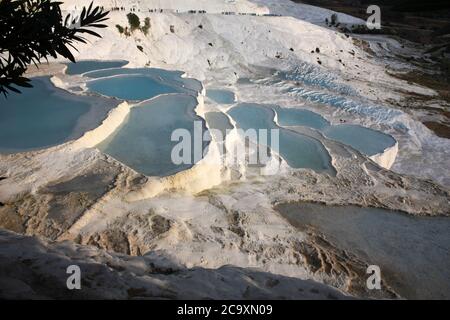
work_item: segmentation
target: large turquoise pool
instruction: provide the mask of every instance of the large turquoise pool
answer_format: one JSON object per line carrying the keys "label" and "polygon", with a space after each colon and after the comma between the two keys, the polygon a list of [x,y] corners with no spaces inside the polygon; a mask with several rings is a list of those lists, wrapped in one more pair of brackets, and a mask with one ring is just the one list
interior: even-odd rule
{"label": "large turquoise pool", "polygon": [[13,153],[40,149],[60,144],[79,137],[85,132],[96,127],[114,105],[108,100],[96,97],[90,97],[74,95],[53,86],[48,77],[32,78],[33,89],[22,89],[22,94],[10,94],[7,98],[0,96],[0,153]]}
{"label": "large turquoise pool", "polygon": [[146,100],[162,94],[175,93],[181,93],[183,91],[176,87],[164,83],[153,78],[140,75],[125,75],[121,76],[117,76],[108,78],[104,78],[88,82],[87,86],[90,91],[96,92],[109,97],[113,97],[125,100]]}
{"label": "large turquoise pool", "polygon": [[90,78],[96,79],[101,78],[106,78],[114,76],[125,75],[132,75],[147,76],[166,84],[170,86],[176,86],[183,90],[187,93],[190,94],[194,93],[195,94],[202,91],[203,87],[201,82],[195,79],[186,77],[183,72],[179,71],[171,71],[162,69],[154,68],[116,68],[114,69],[100,70],[87,73],[83,76]]}
{"label": "large turquoise pool", "polygon": [[148,68],[133,69],[125,68],[118,68],[114,69],[109,69],[90,72],[83,76],[94,79],[87,82],[87,88],[91,91],[110,97],[114,97],[119,99],[133,101],[141,101],[153,98],[161,94],[178,93],[183,93],[197,95],[202,89],[201,83],[196,80],[183,77],[183,73],[176,71],[169,71],[160,69]]}
{"label": "large turquoise pool", "polygon": [[[199,123],[203,131],[207,132],[205,121],[196,115],[194,111],[198,104],[197,96],[203,89],[202,84],[197,80],[186,78],[182,72],[157,69],[143,69],[117,68],[127,62],[82,61],[77,64],[69,64],[67,74],[81,74],[86,79],[88,91],[98,93],[102,96],[79,91],[79,95],[70,93],[53,86],[48,78],[37,78],[32,81],[34,89],[24,90],[22,95],[11,94],[7,100],[1,97],[0,120],[0,152],[7,153],[37,149],[60,144],[69,140],[80,137],[83,133],[98,126],[108,113],[118,102],[114,98],[135,102],[144,101],[132,108],[127,120],[97,148],[139,172],[149,176],[167,176],[191,168],[199,159],[198,154],[193,155],[189,164],[174,164],[172,157],[173,148],[180,142],[172,142],[172,133],[177,129],[185,129],[193,134],[195,121]],[[200,153],[206,150],[208,143],[204,142]]]}
{"label": "large turquoise pool", "polygon": [[[148,176],[168,176],[190,168],[195,164],[192,157],[192,164],[184,164],[180,165],[174,164],[171,157],[173,148],[180,142],[171,142],[172,132],[177,129],[186,129],[194,136],[194,121],[202,121],[204,131],[206,127],[204,121],[199,117],[195,115],[194,110],[197,105],[197,101],[194,97],[184,94],[174,94],[160,97],[132,108],[130,115],[123,125],[112,135],[98,146],[100,150],[141,173]],[[204,148],[208,147],[205,142]]]}

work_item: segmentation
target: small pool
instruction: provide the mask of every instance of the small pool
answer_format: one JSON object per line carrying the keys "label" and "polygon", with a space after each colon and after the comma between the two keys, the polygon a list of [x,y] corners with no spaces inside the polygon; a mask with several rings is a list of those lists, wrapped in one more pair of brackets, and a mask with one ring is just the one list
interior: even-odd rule
{"label": "small pool", "polygon": [[279,107],[273,107],[277,114],[277,119],[280,126],[304,126],[320,130],[322,130],[330,126],[330,123],[320,115],[311,111],[302,109],[290,109]]}
{"label": "small pool", "polygon": [[279,152],[281,157],[293,168],[309,168],[319,172],[335,172],[331,164],[331,158],[328,152],[322,144],[316,140],[286,129],[278,127],[274,122],[275,112],[269,107],[256,104],[240,104],[228,111],[229,115],[235,120],[239,128],[244,130],[253,129],[257,130],[262,129],[269,130],[269,142],[272,138],[270,132],[271,129],[279,129]]}
{"label": "small pool", "polygon": [[74,95],[53,86],[48,77],[32,78],[33,89],[22,89],[22,94],[11,93],[7,98],[0,96],[0,153],[14,153],[40,149],[57,145],[81,137],[83,133],[96,127],[99,123],[116,104],[111,101],[96,97],[89,97]]}
{"label": "small pool", "polygon": [[330,126],[323,130],[324,135],[328,138],[335,140],[348,145],[364,154],[371,156],[382,153],[387,149],[394,146],[396,144],[396,140],[391,136],[375,130],[356,125],[336,125],[334,126]]}
{"label": "small pool", "polygon": [[[210,112],[206,113],[205,118],[208,124],[208,127],[212,130],[217,130],[221,132],[221,136],[219,140],[223,141],[223,140],[227,135],[227,131],[232,130],[234,127],[231,123],[227,115],[221,112]],[[218,138],[220,137],[215,137]]]}
{"label": "small pool", "polygon": [[124,66],[128,64],[128,61],[121,60],[115,61],[107,61],[87,60],[79,61],[75,63],[71,63],[67,64],[66,74],[71,75],[80,75],[94,70],[98,70],[112,68],[119,68]]}
{"label": "small pool", "polygon": [[[173,148],[180,142],[171,142],[172,132],[177,129],[187,129],[193,136],[194,128],[194,121],[202,121],[204,130],[207,130],[204,121],[194,113],[198,101],[194,97],[184,94],[174,94],[160,97],[132,108],[129,117],[121,127],[107,139],[97,146],[100,150],[141,173],[148,176],[169,176],[194,166],[186,164],[178,165],[174,164],[171,157]],[[205,142],[204,148],[208,147]]]}
{"label": "small pool", "polygon": [[379,209],[355,207],[351,206],[341,207],[330,207],[318,204],[306,203],[290,203],[280,205],[275,208],[292,224],[302,229],[311,227],[326,236],[329,241],[340,248],[356,255],[370,265],[376,265],[380,266],[383,278],[399,293],[405,298],[414,299],[447,299],[450,295],[450,217],[415,217],[398,212]]}
{"label": "small pool", "polygon": [[87,87],[90,91],[98,93],[105,96],[118,98],[123,100],[140,101],[150,99],[161,94],[178,93],[184,92],[180,88],[173,86],[167,84],[153,78],[142,75],[121,75],[123,76],[118,76],[94,80],[87,83]]}
{"label": "small pool", "polygon": [[203,87],[202,83],[195,79],[186,77],[184,73],[180,71],[171,71],[162,69],[154,68],[116,68],[114,69],[101,70],[90,72],[85,74],[83,76],[95,79],[123,75],[135,75],[151,77],[155,80],[159,81],[166,84],[170,86],[176,86],[183,90],[187,93],[196,94],[202,91]]}
{"label": "small pool", "polygon": [[206,96],[210,99],[219,104],[231,104],[235,103],[236,99],[235,95],[232,91],[220,89],[208,89],[206,92]]}
{"label": "small pool", "polygon": [[123,68],[100,70],[87,73],[83,76],[94,79],[87,82],[87,88],[91,91],[110,97],[114,97],[119,99],[133,101],[141,101],[149,99],[162,94],[177,93],[184,93],[191,94],[196,96],[202,89],[202,84],[196,80],[183,77],[183,73],[178,71],[169,71],[160,69],[148,68],[139,68],[137,69]]}
{"label": "small pool", "polygon": [[289,109],[276,106],[274,109],[276,111],[279,125],[284,126],[306,126],[320,131],[328,138],[342,143],[348,145],[362,153],[368,156],[372,156],[383,152],[396,144],[396,140],[391,136],[375,130],[357,125],[331,125],[328,121],[318,114],[307,110],[289,108]]}

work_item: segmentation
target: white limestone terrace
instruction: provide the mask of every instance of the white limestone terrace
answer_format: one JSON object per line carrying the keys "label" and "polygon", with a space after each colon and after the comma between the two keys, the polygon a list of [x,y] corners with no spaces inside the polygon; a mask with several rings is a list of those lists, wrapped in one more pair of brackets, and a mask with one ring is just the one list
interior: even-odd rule
{"label": "white limestone terrace", "polygon": [[[284,165],[279,175],[263,178],[259,169],[238,167],[218,168],[204,162],[185,172],[163,179],[145,177],[93,148],[101,139],[111,134],[123,121],[132,106],[124,102],[111,112],[103,125],[79,140],[45,150],[13,155],[0,155],[0,190],[2,224],[17,232],[31,236],[40,236],[59,241],[68,240],[82,245],[67,243],[60,245],[4,233],[0,240],[8,244],[3,250],[16,261],[35,257],[38,265],[50,260],[56,264],[73,259],[86,260],[85,251],[99,254],[94,262],[104,265],[111,261],[134,272],[134,264],[140,265],[138,273],[144,274],[151,259],[138,258],[128,265],[117,255],[89,247],[136,256],[155,251],[184,268],[218,269],[228,264],[242,268],[257,268],[264,272],[301,279],[313,279],[316,286],[325,283],[349,294],[364,297],[393,297],[391,290],[384,291],[377,296],[354,284],[359,282],[355,275],[364,275],[366,261],[358,261],[348,257],[331,244],[326,245],[289,224],[273,208],[274,204],[295,201],[311,201],[337,205],[371,206],[403,211],[413,215],[449,215],[449,191],[435,182],[450,186],[450,146],[447,140],[438,138],[411,116],[389,107],[388,99],[399,99],[398,88],[434,97],[434,91],[392,78],[384,72],[384,64],[374,60],[350,38],[309,22],[329,15],[321,9],[308,7],[303,21],[295,4],[280,0],[286,13],[290,11],[298,17],[283,17],[220,14],[227,11],[268,13],[275,7],[275,1],[224,1],[149,1],[140,10],[137,1],[121,1],[119,6],[125,6],[128,11],[112,11],[108,22],[109,28],[100,31],[102,39],[90,38],[90,43],[78,46],[77,59],[128,60],[128,67],[155,67],[186,72],[186,76],[200,80],[206,88],[221,88],[232,90],[240,102],[269,103],[291,108],[302,108],[319,113],[330,122],[362,125],[392,135],[398,142],[399,153],[391,171],[384,169],[360,153],[311,132],[306,132],[322,142],[332,156],[337,175],[318,174],[310,170],[292,170]],[[368,109],[364,104],[348,109],[307,101],[295,94],[286,94],[286,88],[303,86],[305,78],[272,86],[261,80],[275,76],[270,70],[293,71],[300,65],[315,65],[313,76],[328,78],[331,73],[336,84],[350,87],[354,95],[375,103],[378,109]],[[128,24],[126,15],[135,4],[137,16],[151,18],[151,29],[147,36],[138,30],[129,37],[120,34],[115,26]],[[225,111],[230,107],[204,101],[201,94],[196,112],[201,116],[210,111]],[[151,285],[152,279],[135,279],[136,286],[164,294],[169,293]],[[58,86],[69,88],[73,81],[58,72],[53,79]],[[241,298],[228,291],[218,292],[213,290],[206,297]],[[329,265],[311,263],[311,252],[333,262]],[[202,269],[192,279],[215,284]],[[69,10],[90,2],[65,0],[65,8]],[[146,7],[170,6],[170,12],[149,13]],[[177,286],[178,279],[174,276],[167,281],[181,292],[177,297],[189,295]],[[348,272],[336,277],[341,261],[345,261]],[[26,270],[20,270],[22,282],[31,281]],[[114,297],[123,297],[128,287],[124,284]],[[209,14],[188,14],[190,9],[205,10]],[[98,0],[106,7],[116,6],[115,2]],[[315,88],[330,94],[336,87]],[[37,255],[38,250],[48,250],[55,255]],[[246,84],[238,81],[246,78],[254,79]],[[291,292],[281,280],[284,293]],[[412,173],[435,181],[418,179]],[[52,273],[52,268],[44,269],[43,273]],[[131,281],[127,273],[123,281]],[[208,156],[218,156],[211,151]]]}
{"label": "white limestone terrace", "polygon": [[[302,299],[315,300],[324,299],[345,300],[352,299],[335,289],[310,281],[276,275],[260,271],[229,266],[225,266],[216,270],[201,268],[189,269],[155,252],[142,257],[128,257],[91,247],[83,247],[70,242],[56,243],[30,237],[20,236],[11,232],[0,230],[0,296],[4,299],[176,299],[198,300],[211,299]],[[82,290],[69,291],[64,289],[67,261],[79,261],[83,274]],[[33,268],[33,272],[29,271],[28,266]],[[46,278],[45,284],[40,280]]]}

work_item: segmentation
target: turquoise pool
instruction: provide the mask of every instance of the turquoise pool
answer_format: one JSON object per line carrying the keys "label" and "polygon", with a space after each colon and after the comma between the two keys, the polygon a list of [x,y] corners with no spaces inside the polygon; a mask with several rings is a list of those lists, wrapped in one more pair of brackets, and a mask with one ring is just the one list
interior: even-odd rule
{"label": "turquoise pool", "polygon": [[182,93],[191,94],[196,96],[202,89],[201,83],[194,79],[184,78],[182,72],[150,68],[131,69],[129,68],[118,68],[114,69],[109,69],[90,72],[83,76],[94,79],[87,82],[87,88],[91,91],[110,97],[114,97],[119,99],[133,101],[141,101],[150,99],[161,94],[178,93]]}
{"label": "turquoise pool", "polygon": [[[138,172],[148,176],[168,176],[190,168],[194,165],[177,165],[173,163],[171,156],[173,148],[180,142],[171,142],[172,132],[177,129],[187,129],[193,136],[194,128],[194,121],[202,121],[204,130],[206,130],[205,122],[193,112],[197,105],[197,101],[194,97],[183,94],[162,96],[133,108],[128,118],[122,126],[116,130],[116,132],[98,146],[98,149],[132,168]],[[204,149],[208,145],[204,143]]]}
{"label": "turquoise pool", "polygon": [[48,77],[32,78],[33,89],[22,89],[22,94],[10,94],[8,98],[0,97],[0,153],[13,153],[40,149],[61,144],[70,140],[78,138],[85,132],[95,128],[100,120],[105,118],[108,112],[115,104],[108,100],[96,97],[90,97],[74,95],[53,86]]}
{"label": "turquoise pool", "polygon": [[279,126],[304,126],[319,130],[328,138],[342,143],[348,145],[366,155],[371,156],[384,152],[388,148],[392,147],[396,144],[396,140],[391,136],[375,130],[357,125],[331,125],[328,121],[318,114],[307,110],[300,109],[282,108],[277,106],[273,108],[277,112]]}
{"label": "turquoise pool", "polygon": [[[175,165],[171,158],[173,147],[179,143],[170,141],[173,131],[177,129],[185,129],[193,133],[195,120],[199,122],[206,133],[206,122],[196,115],[194,111],[198,104],[197,95],[203,88],[200,82],[184,77],[182,72],[157,69],[137,69],[113,68],[126,62],[81,61],[78,65],[69,65],[68,74],[83,74],[88,80],[86,85],[89,90],[107,97],[95,95],[76,95],[54,87],[48,78],[33,78],[34,89],[24,91],[23,95],[11,95],[7,101],[2,96],[0,112],[0,153],[10,153],[31,150],[57,145],[81,136],[85,132],[98,126],[108,113],[118,102],[111,97],[124,100],[139,101],[160,97],[133,107],[126,121],[109,137],[98,146],[100,150],[143,174],[151,176],[167,176],[192,167],[198,159],[192,159],[190,164]],[[209,144],[205,141],[201,150],[205,151]],[[101,70],[96,68],[110,68]]]}
{"label": "turquoise pool", "polygon": [[[180,142],[171,142],[171,135],[175,129],[185,129],[192,133],[194,132],[194,121],[199,121],[207,132],[204,120],[197,116],[194,111],[198,104],[197,95],[203,88],[201,82],[194,79],[186,78],[182,72],[150,68],[112,68],[85,73],[84,77],[91,79],[87,83],[88,90],[106,96],[135,102],[153,99],[150,101],[144,102],[133,108],[127,119],[115,132],[98,146],[100,150],[141,173],[148,176],[168,176],[190,168],[195,164],[194,158],[189,164],[174,164],[171,157],[173,149]],[[208,143],[204,143],[202,147],[207,148]]]}
{"label": "turquoise pool", "polygon": [[86,60],[82,60],[84,61],[79,61],[75,63],[71,63],[67,64],[66,74],[71,75],[80,75],[90,71],[103,69],[114,68],[119,68],[124,66],[128,64],[128,61],[121,60],[117,61],[108,61]]}
{"label": "turquoise pool", "polygon": [[[270,106],[264,106],[256,104],[240,104],[228,111],[229,115],[235,120],[239,128],[246,130],[251,129],[257,130],[262,129],[270,130],[273,129],[279,129],[279,152],[282,158],[293,168],[309,168],[319,172],[326,172],[335,173],[331,163],[331,158],[328,152],[325,148],[319,141],[277,126],[274,121],[275,113]],[[270,131],[268,140],[271,141]]]}
{"label": "turquoise pool", "polygon": [[123,75],[108,78],[104,78],[88,82],[87,86],[90,91],[99,93],[105,96],[118,98],[123,100],[140,101],[150,99],[161,94],[177,93],[181,93],[184,91],[177,87],[169,85],[153,78],[142,75]]}
{"label": "turquoise pool", "polygon": [[392,147],[396,144],[396,140],[391,136],[375,130],[356,125],[336,125],[325,128],[323,132],[326,137],[340,142],[349,145],[364,154],[371,156],[384,152],[388,148]]}
{"label": "turquoise pool", "polygon": [[318,114],[307,110],[301,109],[289,109],[276,106],[274,109],[276,111],[279,125],[282,126],[304,126],[320,130],[322,130],[331,125],[328,121]]}
{"label": "turquoise pool", "polygon": [[235,103],[236,99],[235,95],[232,91],[220,89],[208,89],[206,92],[206,96],[210,99],[214,101],[219,104],[231,104]]}
{"label": "turquoise pool", "polygon": [[170,86],[176,86],[183,90],[187,93],[192,93],[196,94],[202,91],[203,87],[201,82],[195,79],[185,77],[183,72],[179,71],[171,71],[162,69],[154,68],[114,68],[116,69],[101,70],[90,72],[83,76],[95,79],[123,75],[134,75],[145,76],[149,77],[166,84]]}

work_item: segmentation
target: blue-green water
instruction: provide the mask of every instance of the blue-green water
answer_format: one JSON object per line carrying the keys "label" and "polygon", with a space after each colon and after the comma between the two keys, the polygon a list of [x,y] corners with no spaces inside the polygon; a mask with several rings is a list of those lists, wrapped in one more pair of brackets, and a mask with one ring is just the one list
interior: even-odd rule
{"label": "blue-green water", "polygon": [[175,86],[187,93],[195,93],[196,94],[201,91],[203,87],[201,82],[197,80],[190,78],[183,77],[183,72],[177,71],[171,71],[162,69],[152,68],[118,68],[112,69],[95,71],[85,74],[86,78],[87,77],[96,79],[120,75],[135,75],[146,76],[151,78],[162,83],[166,84],[170,86]]}
{"label": "blue-green water", "polygon": [[208,89],[206,92],[206,96],[217,103],[222,104],[231,104],[235,103],[236,99],[235,95],[232,91],[219,89]]}
{"label": "blue-green water", "polygon": [[384,152],[386,149],[395,145],[396,141],[393,137],[384,133],[360,126],[354,125],[336,125],[325,128],[323,131],[326,137],[340,142],[346,144],[363,153],[370,156]]}
{"label": "blue-green water", "polygon": [[125,100],[140,101],[150,99],[161,94],[176,93],[184,93],[196,96],[203,88],[201,82],[193,79],[183,77],[183,73],[178,71],[170,71],[161,69],[149,68],[139,68],[135,69],[127,68],[116,68],[89,72],[84,75],[95,80],[87,82],[87,88],[91,91],[99,93],[106,96],[113,97]]}
{"label": "blue-green water", "polygon": [[148,176],[168,176],[187,169],[192,168],[193,164],[187,164],[177,165],[173,163],[171,156],[173,148],[180,142],[172,142],[171,137],[174,130],[179,129],[187,129],[193,137],[194,127],[194,121],[202,121],[204,130],[206,127],[204,121],[199,117],[195,115],[194,110],[197,105],[197,101],[194,97],[183,94],[173,95],[162,96],[133,108],[128,118],[122,126],[112,135],[98,146],[100,150],[127,165],[137,171]]}
{"label": "blue-green water", "polygon": [[[184,78],[182,72],[150,68],[131,69],[127,68],[114,68],[89,72],[83,75],[94,80],[87,82],[87,87],[90,91],[99,93],[106,96],[131,101],[142,101],[161,96],[151,101],[148,101],[132,109],[128,118],[116,132],[98,146],[99,149],[139,172],[149,176],[167,176],[191,168],[200,159],[194,158],[187,164],[175,164],[171,157],[173,149],[180,142],[171,142],[171,134],[177,129],[185,129],[192,133],[194,132],[194,121],[200,121],[205,132],[206,130],[205,122],[200,118],[196,116],[194,110],[198,103],[196,97],[203,88],[201,83],[194,79]],[[206,148],[208,144],[204,143],[202,147]]]}
{"label": "blue-green water", "polygon": [[235,120],[239,128],[246,130],[251,129],[257,130],[262,129],[268,130],[268,141],[272,141],[271,129],[279,129],[279,152],[281,156],[292,168],[309,168],[319,172],[334,172],[331,162],[331,158],[328,152],[325,148],[319,141],[277,126],[274,121],[275,113],[270,107],[265,107],[261,105],[253,104],[240,104],[228,111],[229,115]]}
{"label": "blue-green water", "polygon": [[320,130],[322,130],[331,125],[328,121],[318,114],[307,110],[301,109],[289,109],[283,108],[276,106],[278,107],[274,107],[278,117],[278,121],[279,125],[284,126],[304,126]]}
{"label": "blue-green water", "polygon": [[105,69],[112,68],[119,68],[125,66],[129,61],[108,61],[86,60],[83,61],[79,61],[75,63],[71,63],[67,64],[66,74],[71,75],[78,75],[95,70]]}
{"label": "blue-green water", "polygon": [[162,94],[175,93],[180,93],[184,92],[180,88],[166,84],[153,78],[142,75],[124,75],[122,76],[118,76],[99,79],[88,82],[87,86],[90,91],[96,92],[106,96],[119,98],[125,100],[146,100]]}
{"label": "blue-green water", "polygon": [[279,126],[304,126],[319,130],[328,138],[350,146],[364,154],[371,156],[378,154],[395,145],[396,140],[391,136],[375,130],[356,125],[332,125],[320,115],[310,111],[301,109],[287,109],[276,106],[274,109],[277,113]]}
{"label": "blue-green water", "polygon": [[234,107],[229,110],[228,113],[236,122],[239,128],[246,130],[251,129],[259,130],[260,129],[264,129],[269,130],[279,128],[275,125],[274,118],[275,114],[271,109],[261,105],[249,103],[241,103]]}
{"label": "blue-green water", "polygon": [[[32,78],[32,84],[34,88],[22,90],[22,94],[11,93],[8,98],[0,97],[0,152],[5,153],[10,153],[26,151],[48,147],[60,144],[65,142],[71,138],[75,138],[72,133],[78,124],[80,118],[89,112],[92,106],[93,102],[99,100],[86,97],[72,95],[62,90],[55,88],[50,82],[48,77]],[[108,110],[104,110],[105,115]]]}
{"label": "blue-green water", "polygon": [[[203,88],[200,82],[193,79],[184,78],[182,72],[157,69],[132,69],[116,68],[93,71],[94,69],[118,66],[124,63],[112,62],[85,61],[78,64],[69,66],[68,73],[75,74],[91,71],[84,75],[92,79],[87,84],[88,89],[108,97],[114,97],[125,100],[137,101],[150,99],[160,95],[162,96],[132,109],[128,118],[114,133],[98,146],[99,149],[141,173],[151,176],[167,176],[192,167],[199,159],[197,154],[189,164],[175,165],[171,158],[173,147],[179,143],[170,141],[173,130],[185,128],[192,133],[194,129],[194,121],[198,120],[203,130],[207,132],[204,120],[195,115],[194,110],[198,103],[196,96]],[[96,96],[74,95],[54,87],[48,78],[38,78],[33,80],[34,89],[24,91],[23,95],[11,95],[7,101],[2,97],[0,113],[0,152],[4,153],[31,150],[60,144],[76,137],[99,124],[94,122],[104,119],[109,109],[105,107],[106,101],[112,106],[118,104],[113,100]],[[208,143],[204,141],[202,152],[207,148]]]}

